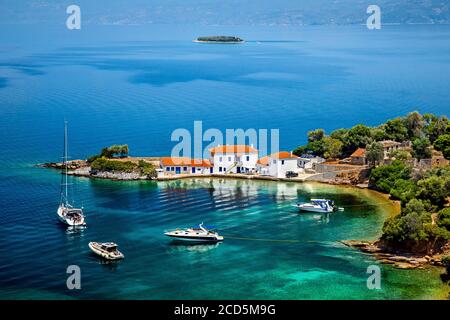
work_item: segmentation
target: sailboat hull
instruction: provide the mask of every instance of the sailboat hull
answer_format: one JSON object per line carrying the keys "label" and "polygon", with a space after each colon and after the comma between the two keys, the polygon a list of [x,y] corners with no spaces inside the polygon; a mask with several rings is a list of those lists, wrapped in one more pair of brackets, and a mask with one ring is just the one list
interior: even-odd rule
{"label": "sailboat hull", "polygon": [[84,218],[83,214],[79,214],[78,217],[78,219],[74,219],[70,217],[68,217],[65,213],[66,210],[67,212],[67,208],[60,206],[57,211],[57,214],[60,221],[65,224],[71,226],[84,226],[85,224]]}

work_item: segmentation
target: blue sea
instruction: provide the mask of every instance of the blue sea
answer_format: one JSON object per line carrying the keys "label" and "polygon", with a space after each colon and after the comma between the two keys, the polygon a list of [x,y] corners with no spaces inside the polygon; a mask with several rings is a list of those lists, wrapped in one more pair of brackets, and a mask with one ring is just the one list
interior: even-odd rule
{"label": "blue sea", "polygon": [[[450,114],[450,26],[385,26],[379,31],[367,30],[365,26],[305,27],[96,26],[83,25],[81,30],[66,30],[63,23],[58,27],[46,25],[0,26],[0,33],[0,239],[0,299],[184,299],[423,299],[441,297],[444,288],[439,278],[440,269],[398,270],[382,264],[382,290],[369,290],[366,285],[368,265],[379,264],[370,257],[340,244],[339,239],[376,239],[380,234],[383,222],[393,209],[386,199],[368,191],[306,183],[302,184],[204,179],[163,182],[120,182],[74,178],[71,192],[77,204],[84,206],[88,225],[83,231],[74,232],[58,224],[55,211],[58,205],[60,174],[56,170],[37,168],[35,164],[61,160],[64,119],[69,122],[69,152],[73,159],[85,158],[112,144],[128,144],[132,156],[156,156],[169,154],[175,143],[171,141],[171,133],[178,128],[193,130],[194,121],[202,121],[204,129],[279,129],[281,149],[290,150],[305,142],[307,131],[317,128],[332,130],[361,123],[375,125],[414,110],[424,113]],[[217,226],[227,239],[218,245],[181,245],[164,238],[163,231],[175,227],[190,226],[203,221]],[[312,197],[331,197],[346,210],[327,217],[313,214],[299,215],[291,204]],[[106,264],[90,253],[86,244],[90,241],[116,241],[126,256],[122,262]],[[237,45],[192,43],[198,35],[229,34],[241,36],[247,42]],[[82,290],[67,290],[66,267],[77,264],[81,268]]]}

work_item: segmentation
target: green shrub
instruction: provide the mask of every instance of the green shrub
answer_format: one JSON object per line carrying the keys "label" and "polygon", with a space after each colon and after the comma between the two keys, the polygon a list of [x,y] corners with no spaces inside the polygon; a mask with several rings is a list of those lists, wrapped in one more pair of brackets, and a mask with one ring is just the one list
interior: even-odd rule
{"label": "green shrub", "polygon": [[382,238],[393,242],[400,243],[406,241],[414,241],[414,242],[435,240],[438,239],[442,239],[447,240],[450,236],[450,232],[444,228],[440,227],[436,224],[432,224],[431,213],[427,212],[420,213],[414,212],[408,214],[395,216],[387,219],[383,227],[383,234]]}
{"label": "green shrub", "polygon": [[96,160],[102,157],[99,155],[94,155],[92,156],[87,159],[87,163],[90,164]]}
{"label": "green shrub", "polygon": [[437,224],[441,227],[443,227],[450,231],[450,208],[445,208],[438,213],[438,219]]}
{"label": "green shrub", "polygon": [[447,269],[448,274],[449,273],[450,267],[450,254],[448,254],[444,255],[441,259],[441,261]]}
{"label": "green shrub", "polygon": [[433,205],[438,207],[442,207],[450,193],[450,191],[447,187],[447,181],[441,177],[437,176],[430,176],[430,177],[420,180],[417,183],[418,190],[416,196],[420,199],[428,200]]}
{"label": "green shrub", "polygon": [[141,173],[142,174],[150,178],[158,176],[157,175],[156,169],[154,165],[143,160],[140,160],[138,164],[138,168],[140,169]]}
{"label": "green shrub", "polygon": [[134,171],[138,168],[136,164],[130,161],[124,161],[110,160],[102,157],[97,159],[91,163],[91,168],[95,170],[101,171],[118,172],[125,172],[129,173]]}
{"label": "green shrub", "polygon": [[390,193],[391,188],[394,186],[396,181],[401,179],[405,180],[409,180],[411,177],[411,168],[399,160],[395,160],[389,165],[385,165],[375,168],[371,171],[370,178],[370,185],[376,189],[388,193]]}
{"label": "green shrub", "polygon": [[402,203],[406,203],[413,199],[415,196],[417,189],[416,185],[413,181],[409,180],[401,179],[397,179],[394,183],[390,190],[390,194],[396,199],[401,200]]}
{"label": "green shrub", "polygon": [[446,134],[439,136],[434,142],[434,148],[439,151],[442,151],[446,159],[450,159],[450,134]]}

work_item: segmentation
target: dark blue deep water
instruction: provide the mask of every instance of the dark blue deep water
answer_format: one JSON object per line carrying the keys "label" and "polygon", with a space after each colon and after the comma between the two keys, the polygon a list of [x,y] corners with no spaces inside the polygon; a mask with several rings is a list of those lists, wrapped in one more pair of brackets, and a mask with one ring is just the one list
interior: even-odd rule
{"label": "dark blue deep water", "polygon": [[[373,125],[414,110],[424,113],[448,114],[450,107],[450,26],[388,26],[379,31],[369,31],[364,27],[246,28],[159,26],[137,27],[83,27],[82,31],[67,31],[62,24],[60,28],[44,26],[1,26],[0,34],[0,298],[109,298],[154,299],[185,298],[375,299],[429,298],[438,296],[442,290],[437,269],[406,271],[383,266],[382,290],[372,291],[366,288],[366,266],[377,263],[371,258],[341,245],[338,240],[376,238],[390,209],[385,200],[367,191],[309,184],[209,180],[189,180],[165,183],[100,181],[75,178],[73,187],[76,201],[86,208],[88,227],[80,233],[71,233],[56,222],[60,176],[56,171],[33,167],[38,163],[61,160],[63,119],[69,120],[70,153],[73,158],[84,158],[111,144],[128,143],[132,155],[167,155],[173,146],[169,135],[177,128],[192,129],[194,120],[202,120],[204,128],[280,129],[281,148],[290,150],[305,142],[306,131],[319,127],[331,130],[361,123]],[[202,222],[218,226],[227,238],[223,244],[207,246],[184,246],[171,243],[161,234],[165,229]],[[298,215],[290,204],[311,197],[330,197],[347,209],[326,219],[317,215]],[[104,265],[88,251],[87,242],[96,241],[117,241],[127,257],[123,262]],[[191,39],[204,34],[236,34],[249,41],[239,45],[192,44]],[[65,286],[67,265],[78,264],[82,271],[82,290],[69,292]]]}

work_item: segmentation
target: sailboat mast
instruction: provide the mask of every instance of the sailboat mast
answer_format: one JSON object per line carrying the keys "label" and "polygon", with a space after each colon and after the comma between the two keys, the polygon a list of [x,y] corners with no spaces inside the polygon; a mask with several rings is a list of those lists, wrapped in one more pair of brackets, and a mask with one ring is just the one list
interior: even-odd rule
{"label": "sailboat mast", "polygon": [[68,201],[68,165],[67,161],[68,157],[67,142],[68,138],[67,137],[67,121],[65,121],[65,125],[64,144],[64,152],[65,174],[65,194],[66,204]]}
{"label": "sailboat mast", "polygon": [[68,187],[67,175],[68,171],[68,166],[67,161],[68,157],[67,142],[67,121],[65,121],[64,130],[65,131],[64,138],[64,147],[66,155],[65,154],[66,162],[66,201],[69,202],[67,189]]}

